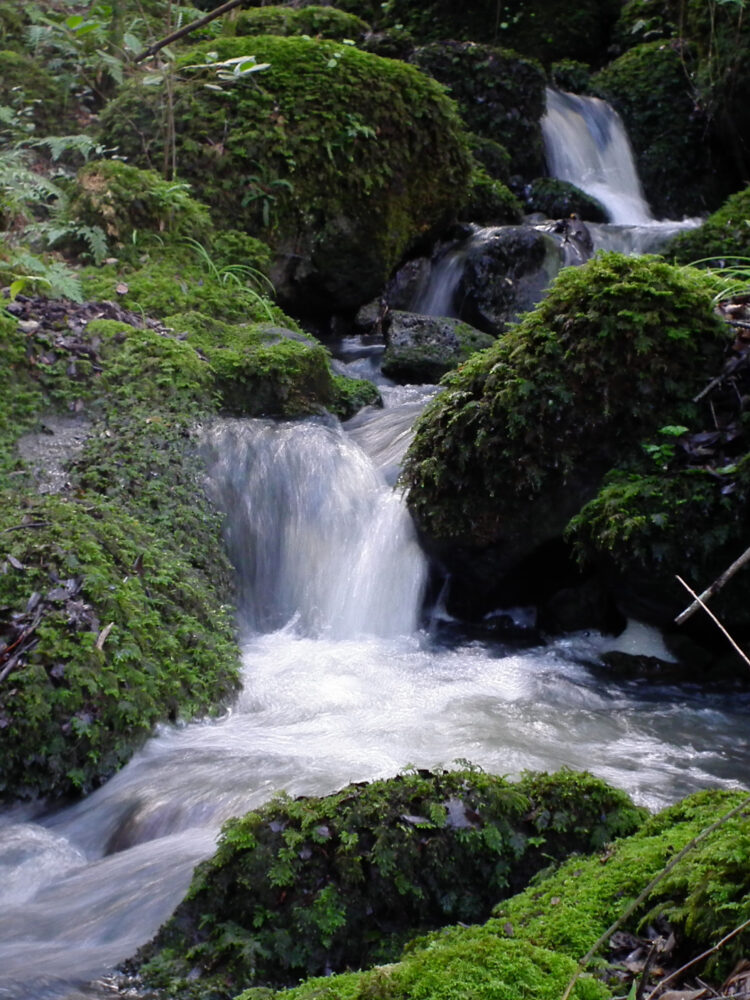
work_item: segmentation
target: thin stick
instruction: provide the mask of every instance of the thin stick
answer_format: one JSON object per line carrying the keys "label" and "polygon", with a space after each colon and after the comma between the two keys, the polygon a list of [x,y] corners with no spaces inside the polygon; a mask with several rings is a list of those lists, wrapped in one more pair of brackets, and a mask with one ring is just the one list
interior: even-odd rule
{"label": "thin stick", "polygon": [[134,62],[138,63],[153,55],[170,43],[205,25],[225,13],[242,4],[246,0],[228,0],[226,2],[204,16],[173,32],[144,50],[135,57]]}
{"label": "thin stick", "polygon": [[697,835],[658,873],[651,880],[637,898],[628,905],[624,911],[607,929],[592,946],[587,953],[579,962],[575,973],[569,982],[561,1000],[568,1000],[582,972],[601,947],[611,936],[645,900],[659,883],[672,871],[681,860],[703,840],[736,814],[746,808],[750,807],[750,797],[748,797]]}
{"label": "thin stick", "polygon": [[746,664],[750,667],[750,659],[738,645],[723,625],[703,601],[679,575],[675,577],[699,604],[722,632]]}
{"label": "thin stick", "polygon": [[694,965],[702,961],[718,951],[725,943],[738,934],[750,925],[750,918],[726,935],[718,942],[713,946],[698,956],[692,959],[684,965],[659,982],[649,994],[646,1000],[653,1000],[657,992],[682,974]]}
{"label": "thin stick", "polygon": [[682,624],[698,610],[702,606],[706,606],[702,603],[709,599],[722,588],[737,571],[750,561],[750,547],[737,559],[705,590],[700,595],[690,606],[678,615],[675,619],[675,624]]}

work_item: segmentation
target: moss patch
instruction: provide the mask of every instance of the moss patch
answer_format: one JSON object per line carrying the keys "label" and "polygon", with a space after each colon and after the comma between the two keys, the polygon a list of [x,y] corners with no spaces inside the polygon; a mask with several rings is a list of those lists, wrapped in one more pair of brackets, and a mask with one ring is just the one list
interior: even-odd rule
{"label": "moss patch", "polygon": [[285,7],[261,7],[241,11],[235,20],[227,22],[224,32],[235,35],[307,35],[320,38],[341,40],[346,39],[357,40],[369,30],[367,22],[353,14],[331,7],[310,5],[297,9]]}
{"label": "moss patch", "polygon": [[476,772],[419,773],[364,785],[352,785],[327,798],[279,799],[226,825],[215,857],[199,867],[187,898],[142,957],[151,959],[140,971],[146,981],[178,995],[199,979],[218,996],[232,996],[233,984],[292,983],[300,976],[396,957],[407,934],[452,920],[484,920],[493,902],[525,883],[536,870],[574,850],[589,850],[636,827],[642,817],[625,796],[586,774],[528,775],[516,784]]}
{"label": "moss patch", "polygon": [[597,200],[573,185],[553,178],[543,177],[534,180],[524,187],[523,196],[527,212],[540,212],[550,219],[568,218],[573,215],[583,220],[593,222],[608,222],[607,212]]}
{"label": "moss patch", "polygon": [[750,258],[750,186],[733,195],[696,230],[679,234],[672,239],[663,249],[664,256],[679,263],[690,263],[708,258],[716,258],[715,264],[732,257]]}

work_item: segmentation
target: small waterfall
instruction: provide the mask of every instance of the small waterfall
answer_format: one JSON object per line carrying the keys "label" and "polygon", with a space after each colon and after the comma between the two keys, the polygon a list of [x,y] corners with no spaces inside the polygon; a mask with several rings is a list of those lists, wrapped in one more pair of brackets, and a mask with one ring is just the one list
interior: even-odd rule
{"label": "small waterfall", "polygon": [[596,98],[580,96],[547,88],[547,111],[541,123],[548,166],[551,175],[574,184],[598,200],[609,213],[611,223],[641,225],[653,221],[648,205],[643,196],[628,138],[619,115],[605,102]]}
{"label": "small waterfall", "polygon": [[207,433],[210,487],[218,507],[228,515],[226,532],[230,555],[240,574],[242,622],[252,631],[267,631],[293,623],[304,634],[347,639],[365,634],[383,637],[411,633],[417,627],[427,567],[402,498],[392,490],[366,453],[337,424],[313,420],[300,424],[231,420],[216,423]]}

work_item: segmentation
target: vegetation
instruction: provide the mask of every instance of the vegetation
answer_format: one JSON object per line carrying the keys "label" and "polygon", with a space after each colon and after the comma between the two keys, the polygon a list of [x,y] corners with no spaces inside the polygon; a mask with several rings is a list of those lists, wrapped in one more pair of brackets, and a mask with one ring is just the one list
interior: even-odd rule
{"label": "vegetation", "polygon": [[526,212],[540,212],[550,219],[568,218],[572,216],[591,222],[608,222],[607,212],[598,201],[573,185],[556,179],[543,177],[535,179],[523,188]]}
{"label": "vegetation", "polygon": [[686,422],[697,410],[690,401],[709,370],[717,370],[727,346],[727,331],[711,309],[715,280],[696,271],[680,270],[653,258],[631,258],[604,252],[580,267],[563,269],[545,299],[492,347],[472,357],[458,372],[445,377],[446,390],[425,410],[406,461],[404,480],[409,489],[409,504],[423,530],[437,538],[469,538],[475,544],[487,544],[502,538],[512,548],[512,538],[539,540],[559,532],[584,501],[592,498],[606,469],[640,449],[643,437],[666,423]]}
{"label": "vegetation", "polygon": [[679,263],[701,262],[706,263],[732,262],[733,258],[750,258],[750,186],[729,197],[725,203],[696,229],[676,235],[664,249],[664,256]]}
{"label": "vegetation", "polygon": [[[171,158],[179,165],[180,175],[210,207],[217,222],[224,218],[269,242],[276,254],[272,277],[283,302],[294,302],[300,311],[354,307],[374,296],[405,251],[451,218],[468,180],[470,163],[464,132],[450,102],[432,81],[405,64],[384,60],[346,44],[300,37],[221,37],[178,58],[175,77],[147,75],[128,84],[102,114],[103,140],[138,165],[153,166]],[[168,133],[175,145],[170,155]]]}
{"label": "vegetation", "polygon": [[198,869],[187,898],[141,957],[141,974],[147,982],[177,995],[200,979],[202,991],[230,997],[239,985],[293,983],[301,976],[392,960],[398,955],[407,936],[452,921],[486,920],[493,903],[524,885],[535,872],[573,851],[593,851],[615,836],[633,832],[643,817],[625,796],[589,775],[562,771],[555,775],[529,774],[516,784],[476,771],[432,773],[421,771],[389,780],[349,786],[326,798],[276,799],[258,811],[227,823],[216,855]]}
{"label": "vegetation", "polygon": [[241,35],[305,35],[342,41],[346,39],[358,39],[369,30],[369,25],[357,16],[332,7],[318,6],[306,6],[298,9],[280,6],[274,7],[263,6],[241,11],[238,17],[227,24],[224,31],[228,34]]}

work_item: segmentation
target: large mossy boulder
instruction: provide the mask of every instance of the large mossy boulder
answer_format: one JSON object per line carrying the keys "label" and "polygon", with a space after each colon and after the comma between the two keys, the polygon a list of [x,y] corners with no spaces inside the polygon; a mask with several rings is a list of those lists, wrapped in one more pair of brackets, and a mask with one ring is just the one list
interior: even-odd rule
{"label": "large mossy boulder", "polygon": [[646,197],[655,216],[662,218],[676,218],[699,214],[719,203],[726,190],[725,156],[713,143],[709,118],[704,109],[697,107],[689,76],[697,68],[697,54],[692,46],[678,42],[653,41],[640,44],[626,52],[592,78],[591,89],[594,94],[609,101],[622,117],[632,144],[638,171]]}
{"label": "large mossy boulder", "polygon": [[541,213],[548,219],[567,219],[573,216],[585,221],[597,223],[607,223],[608,214],[600,202],[571,183],[550,177],[539,177],[524,186],[523,193],[524,205],[528,213]]}
{"label": "large mossy boulder", "polygon": [[216,220],[261,236],[275,251],[271,276],[283,303],[301,313],[357,307],[377,294],[392,268],[412,245],[448,223],[464,196],[471,169],[467,140],[453,106],[437,84],[412,67],[362,52],[349,45],[300,37],[221,38],[192,50],[178,59],[170,103],[165,83],[147,74],[126,87],[102,114],[102,138],[139,166],[159,165],[164,158],[165,128],[173,138],[177,170],[212,211]]}
{"label": "large mossy boulder", "polygon": [[197,983],[214,996],[233,996],[242,985],[293,985],[301,976],[361,967],[396,958],[407,936],[454,921],[473,922],[486,919],[496,902],[523,887],[538,870],[574,851],[590,852],[616,837],[632,833],[644,818],[625,795],[590,775],[563,771],[555,775],[528,774],[517,783],[475,771],[418,772],[387,780],[351,785],[326,798],[279,799],[226,825],[216,855],[199,867],[184,903],[139,957],[140,973],[149,985],[169,987],[171,996],[181,996]]}
{"label": "large mossy boulder", "polygon": [[546,77],[539,64],[514,52],[472,42],[437,42],[417,49],[410,58],[423,72],[428,73],[449,89],[450,95],[457,101],[462,118],[472,132],[504,146],[510,154],[510,172],[530,178],[543,172],[544,160],[540,121],[544,113]]}
{"label": "large mossy boulder", "polygon": [[224,26],[224,33],[234,35],[307,35],[320,38],[342,40],[358,40],[370,30],[367,22],[353,14],[328,6],[309,5],[299,8],[264,6],[242,10],[237,17],[228,20]]}
{"label": "large mossy boulder", "polygon": [[706,262],[717,267],[736,264],[743,265],[750,256],[750,186],[730,196],[725,203],[696,229],[676,235],[665,246],[662,252],[665,257],[679,263]]}
{"label": "large mossy boulder", "polygon": [[[743,960],[748,948],[748,860],[750,856],[750,828],[746,791],[702,791],[649,818],[639,831],[589,858],[575,857],[522,892],[498,905],[493,918],[479,926],[452,926],[411,941],[397,962],[364,971],[308,980],[295,989],[276,992],[260,988],[246,990],[237,1000],[429,1000],[453,1000],[458,996],[494,1000],[516,1000],[520,997],[558,1000],[577,976],[570,995],[575,1000],[605,1000],[642,981],[650,991],[665,975],[660,965],[649,976],[638,963],[625,972],[623,960],[631,948],[651,946],[656,929],[670,939],[672,965],[677,966],[705,953],[705,964],[686,970],[719,987],[729,971]],[[620,939],[604,932],[623,917],[626,907],[673,861],[676,865],[622,925]],[[588,970],[581,970],[578,960],[606,935]],[[674,980],[672,993],[681,997],[691,993],[691,978]],[[720,824],[679,862],[676,855],[715,824]],[[725,945],[717,951],[715,944],[726,937]]]}
{"label": "large mossy boulder", "polygon": [[[604,252],[578,268],[563,269],[544,300],[493,346],[444,379],[445,389],[425,411],[406,459],[404,476],[410,507],[421,530],[460,577],[481,596],[478,604],[488,608],[504,583],[523,576],[518,569],[561,537],[569,519],[596,495],[606,471],[642,454],[642,442],[663,426],[698,421],[698,405],[691,400],[720,367],[731,337],[711,306],[716,280],[700,272],[675,268],[653,257],[632,258]],[[542,586],[546,576],[537,569],[535,575]]]}

